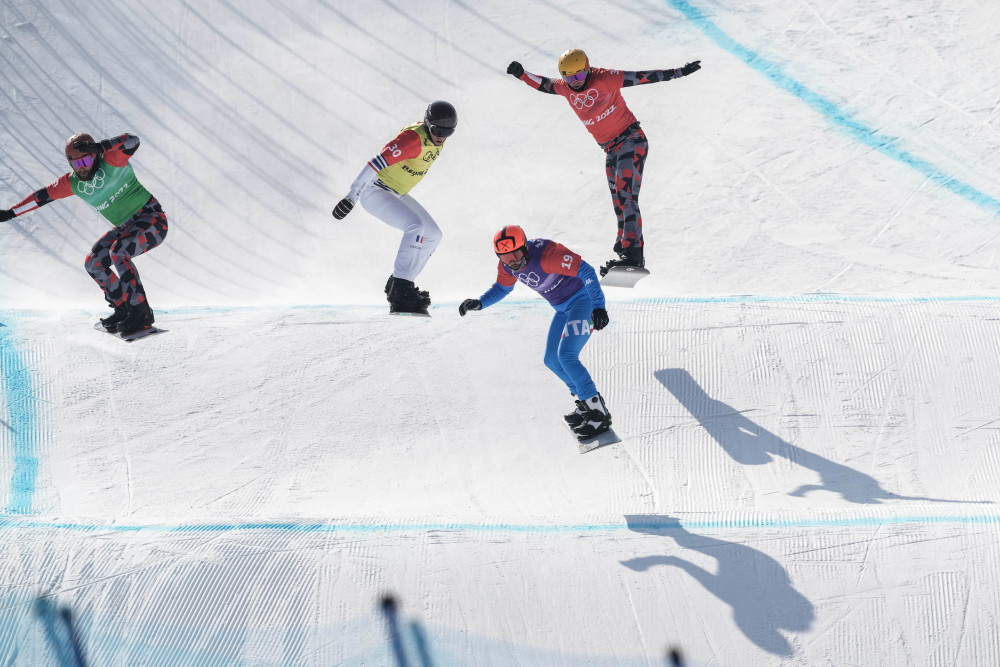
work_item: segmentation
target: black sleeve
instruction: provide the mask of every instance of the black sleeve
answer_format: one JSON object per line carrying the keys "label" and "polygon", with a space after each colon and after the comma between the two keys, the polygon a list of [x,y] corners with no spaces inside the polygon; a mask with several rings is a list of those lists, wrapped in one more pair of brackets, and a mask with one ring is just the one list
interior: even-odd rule
{"label": "black sleeve", "polygon": [[628,71],[624,72],[623,88],[639,85],[672,80],[683,76],[680,69],[636,71]]}

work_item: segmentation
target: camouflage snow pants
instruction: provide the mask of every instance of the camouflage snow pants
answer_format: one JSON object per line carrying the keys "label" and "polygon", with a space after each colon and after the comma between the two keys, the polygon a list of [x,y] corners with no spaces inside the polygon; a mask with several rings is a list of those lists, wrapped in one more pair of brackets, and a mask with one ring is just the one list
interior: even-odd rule
{"label": "camouflage snow pants", "polygon": [[[166,236],[168,228],[166,216],[155,198],[150,198],[149,202],[131,218],[120,226],[109,231],[95,243],[86,259],[85,265],[88,272],[101,288],[107,301],[114,306],[124,304],[135,306],[146,300],[145,293],[132,259],[159,245]],[[112,264],[117,272],[112,271]]]}
{"label": "camouflage snow pants", "polygon": [[616,138],[602,145],[606,153],[606,172],[609,188],[611,192],[618,226],[615,248],[643,247],[642,222],[638,201],[643,169],[648,150],[647,138],[638,123],[634,123]]}

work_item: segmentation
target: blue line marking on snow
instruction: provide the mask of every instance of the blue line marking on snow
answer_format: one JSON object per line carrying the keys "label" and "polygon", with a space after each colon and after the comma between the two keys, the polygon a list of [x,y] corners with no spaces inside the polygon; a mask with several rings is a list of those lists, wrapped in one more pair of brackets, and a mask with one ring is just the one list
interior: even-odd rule
{"label": "blue line marking on snow", "polygon": [[686,0],[665,0],[718,45],[775,84],[807,104],[858,141],[912,168],[930,180],[967,200],[995,214],[1000,212],[1000,201],[947,174],[929,162],[898,146],[900,139],[882,133],[861,123],[832,101],[810,90],[800,82],[785,74],[779,64],[767,60],[758,53],[735,41],[698,9]]}
{"label": "blue line marking on snow", "polygon": [[[846,294],[829,293],[807,293],[796,295],[769,295],[669,296],[638,298],[608,298],[618,304],[741,304],[766,303],[791,304],[803,303],[912,304],[937,303],[985,303],[1000,302],[1000,294],[992,295],[984,294],[927,296]],[[175,316],[187,316],[253,313],[315,312],[330,311],[337,313],[347,313],[354,311],[372,314],[376,316],[385,314],[387,307],[383,304],[293,304],[277,306],[182,306],[159,309],[157,313]],[[550,306],[542,299],[526,296],[522,299],[509,297],[502,302],[504,306],[522,306],[536,308],[542,312],[551,313]],[[450,313],[458,308],[459,302],[442,302],[430,309],[432,313]],[[22,318],[47,317],[48,313],[29,311],[17,311],[17,316]]]}
{"label": "blue line marking on snow", "polygon": [[3,326],[0,330],[0,383],[3,387],[10,423],[5,425],[13,450],[14,467],[11,479],[10,504],[4,511],[4,515],[16,515],[31,514],[38,468],[38,459],[34,447],[34,436],[36,416],[30,374],[22,362],[20,353],[11,340],[11,329]]}
{"label": "blue line marking on snow", "polygon": [[644,530],[655,531],[686,530],[757,529],[862,528],[908,525],[1000,525],[1000,514],[981,514],[977,515],[923,515],[853,517],[821,519],[803,518],[785,519],[765,516],[736,518],[723,520],[666,520],[653,514],[645,521],[638,517],[631,517],[628,525],[622,522],[547,525],[502,523],[491,524],[463,523],[378,523],[243,522],[204,524],[151,525],[95,524],[53,522],[0,518],[0,529],[51,529],[99,533],[204,533],[239,532],[384,534],[441,532],[459,533],[578,534]]}
{"label": "blue line marking on snow", "polygon": [[959,303],[996,302],[1000,301],[1000,295],[934,296],[923,297],[889,296],[858,296],[816,293],[792,296],[742,295],[725,296],[663,297],[651,297],[639,299],[627,299],[621,303],[650,304],[716,304],[787,303],[822,303],[897,304],[902,305],[932,303]]}

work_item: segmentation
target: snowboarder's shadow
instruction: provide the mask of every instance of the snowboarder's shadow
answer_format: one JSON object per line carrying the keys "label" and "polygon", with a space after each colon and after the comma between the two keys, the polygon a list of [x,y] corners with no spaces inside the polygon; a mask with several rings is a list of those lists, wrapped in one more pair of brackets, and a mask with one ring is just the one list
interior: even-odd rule
{"label": "snowboarder's shadow", "polygon": [[942,503],[979,502],[903,496],[885,490],[870,476],[846,466],[829,460],[787,442],[745,417],[740,411],[708,395],[687,371],[680,369],[664,369],[656,372],[655,376],[678,400],[735,462],[745,465],[761,465],[771,462],[774,456],[784,457],[797,464],[815,471],[820,476],[820,484],[803,485],[789,493],[793,496],[802,496],[811,491],[823,489],[837,493],[846,501],[859,504],[877,504],[885,500],[916,500]]}
{"label": "snowboarder's shadow", "polygon": [[746,637],[762,649],[776,655],[787,656],[794,654],[793,647],[781,631],[802,632],[809,630],[815,617],[813,604],[793,587],[787,572],[778,561],[763,553],[745,545],[694,534],[685,530],[677,519],[667,516],[625,516],[630,531],[672,538],[682,549],[700,552],[718,561],[714,573],[678,556],[668,555],[649,556],[622,561],[623,565],[637,572],[643,572],[655,566],[673,566],[685,571],[708,591],[732,608],[734,621]]}

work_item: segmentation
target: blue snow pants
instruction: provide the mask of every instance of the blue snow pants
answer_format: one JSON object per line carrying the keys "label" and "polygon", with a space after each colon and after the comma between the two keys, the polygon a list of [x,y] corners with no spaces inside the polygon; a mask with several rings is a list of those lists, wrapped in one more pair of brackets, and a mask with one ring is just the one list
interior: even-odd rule
{"label": "blue snow pants", "polygon": [[545,365],[561,379],[578,399],[585,400],[598,394],[596,386],[589,373],[579,359],[580,351],[590,339],[592,331],[591,315],[593,310],[591,299],[585,290],[581,290],[566,303],[558,305],[548,333],[544,361]]}

